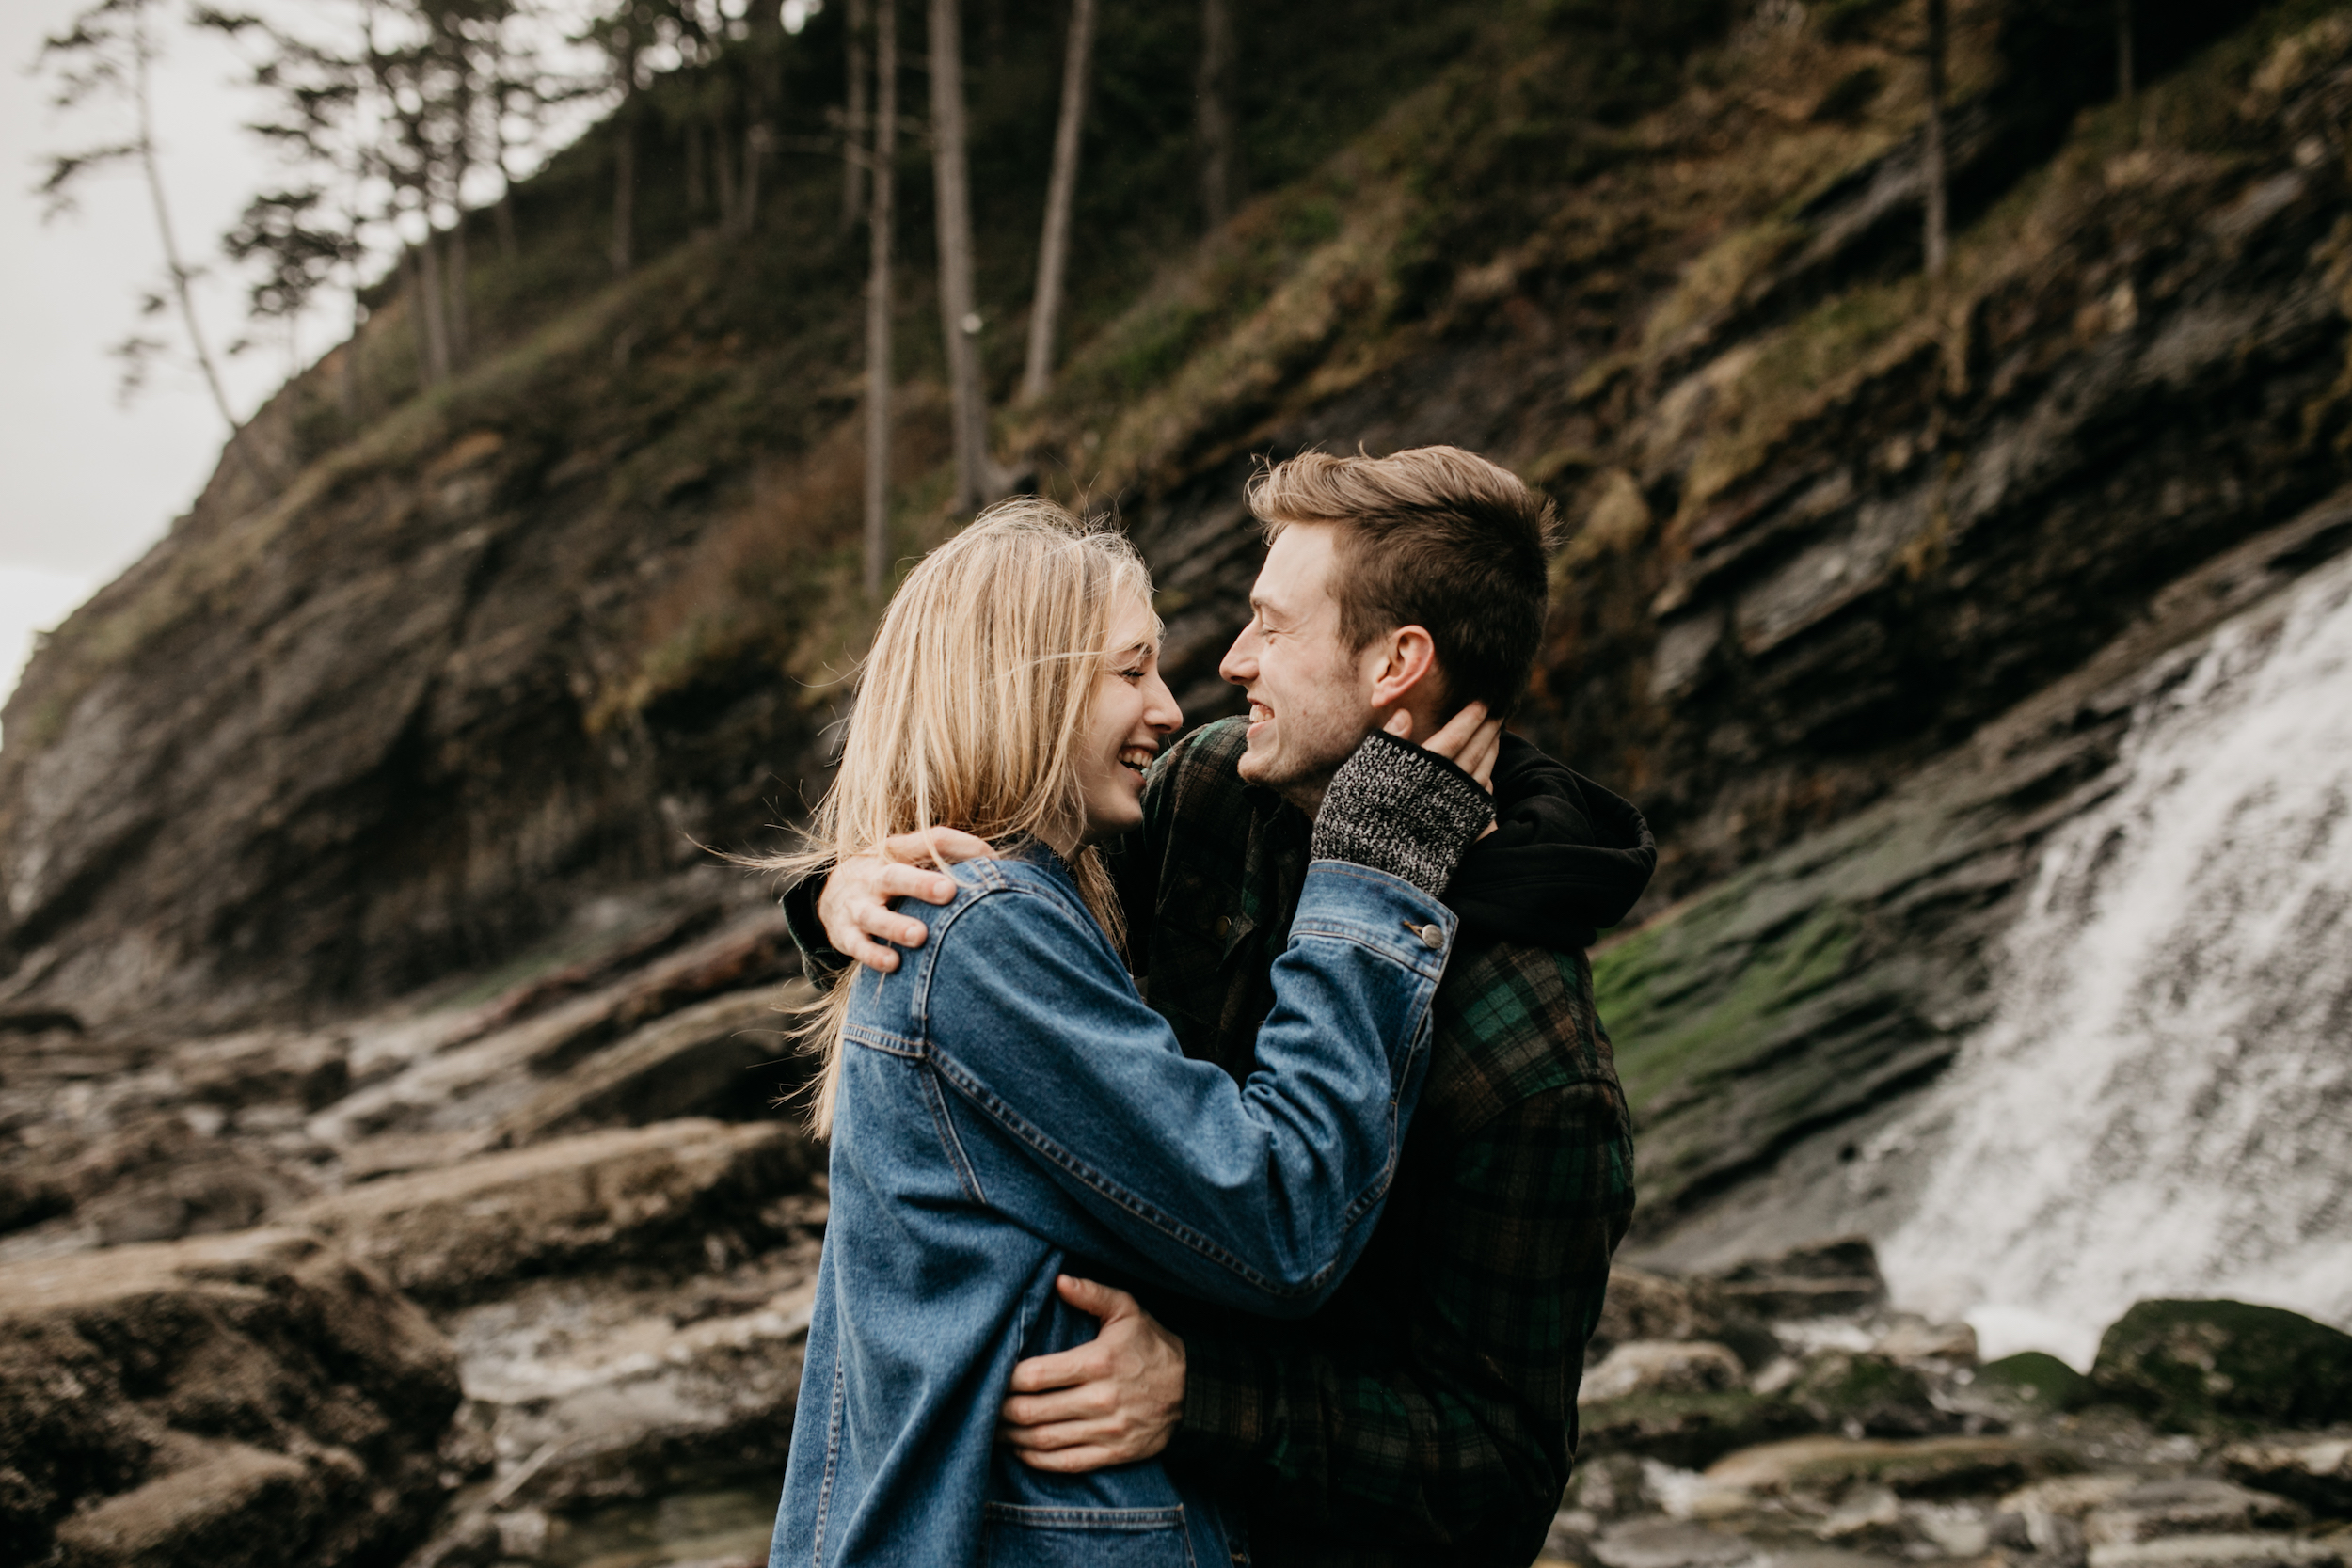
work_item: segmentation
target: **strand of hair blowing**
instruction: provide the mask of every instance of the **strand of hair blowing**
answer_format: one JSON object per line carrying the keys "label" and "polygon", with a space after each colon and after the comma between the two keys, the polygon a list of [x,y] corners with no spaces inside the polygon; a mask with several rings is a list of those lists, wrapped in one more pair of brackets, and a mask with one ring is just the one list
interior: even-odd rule
{"label": "strand of hair blowing", "polygon": [[[879,853],[892,835],[952,827],[1002,846],[1074,829],[1084,822],[1076,757],[1114,615],[1136,598],[1148,604],[1152,586],[1142,561],[1122,534],[1081,523],[1050,501],[1022,497],[993,507],[917,565],[890,603],[861,672],[839,768],[797,850],[739,862],[791,879],[851,857]],[[810,1105],[812,1126],[829,1135],[838,1074],[840,1031],[860,970],[852,964],[806,1010],[822,1063]],[[1089,908],[1117,944],[1124,941],[1114,888],[1098,854],[1089,847],[1071,865]]]}

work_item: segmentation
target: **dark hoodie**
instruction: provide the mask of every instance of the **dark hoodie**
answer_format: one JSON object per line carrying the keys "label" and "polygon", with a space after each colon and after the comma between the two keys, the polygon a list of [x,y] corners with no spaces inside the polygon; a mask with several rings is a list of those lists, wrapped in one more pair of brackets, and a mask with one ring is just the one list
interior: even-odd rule
{"label": "dark hoodie", "polygon": [[1442,896],[1464,921],[1466,937],[1481,936],[1563,950],[1590,947],[1598,931],[1620,923],[1647,884],[1657,863],[1656,842],[1641,814],[1631,803],[1572,771],[1520,737],[1505,733],[1493,774],[1497,830],[1466,851]]}

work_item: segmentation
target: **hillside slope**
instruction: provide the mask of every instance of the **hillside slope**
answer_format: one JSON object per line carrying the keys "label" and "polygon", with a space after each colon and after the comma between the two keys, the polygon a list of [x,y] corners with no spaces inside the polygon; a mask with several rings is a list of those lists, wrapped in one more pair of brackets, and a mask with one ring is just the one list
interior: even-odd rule
{"label": "hillside slope", "polygon": [[[1493,453],[1557,491],[1581,529],[1558,565],[1553,636],[1525,727],[1648,807],[1667,847],[1661,901],[1848,813],[2115,636],[2165,582],[2334,487],[2344,405],[2342,51],[2324,5],[2265,9],[2214,44],[2212,8],[2152,18],[2147,54],[2166,73],[2130,109],[2096,103],[2095,37],[2049,34],[2036,8],[1960,8],[1953,140],[1963,225],[1952,278],[1931,298],[1915,275],[1917,91],[1902,9],[1867,4],[1769,10],[1687,54],[1629,25],[1635,8],[1531,7],[1451,34],[1382,117],[1095,319],[1052,399],[1000,427],[1047,489],[1119,508],[1158,568],[1180,693],[1197,719],[1227,701],[1212,676],[1256,550],[1237,499],[1252,454],[1306,445],[1451,440]],[[230,1022],[388,994],[517,949],[598,893],[669,875],[798,811],[869,612],[847,589],[855,468],[847,256],[810,200],[773,244],[702,236],[564,310],[449,389],[409,402],[273,487],[233,463],[168,540],[59,631],[10,704],[0,767],[0,851],[16,1002],[97,1019],[166,1007]],[[906,398],[900,545],[939,537],[937,398],[918,377]]]}

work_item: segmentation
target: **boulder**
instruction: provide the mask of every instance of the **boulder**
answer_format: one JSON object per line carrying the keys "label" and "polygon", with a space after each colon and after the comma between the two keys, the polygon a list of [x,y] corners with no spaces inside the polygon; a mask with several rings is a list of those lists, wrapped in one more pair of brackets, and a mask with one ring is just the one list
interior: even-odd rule
{"label": "boulder", "polygon": [[1896,1437],[1921,1436],[1958,1429],[1960,1418],[1935,1406],[1925,1381],[1917,1371],[1881,1354],[1830,1350],[1810,1356],[1786,1395],[1822,1427],[1852,1436]]}
{"label": "boulder", "polygon": [[2287,1499],[2206,1476],[2184,1476],[2145,1481],[2086,1514],[2084,1535],[2089,1546],[2123,1545],[2184,1534],[2233,1534],[2255,1529],[2288,1528],[2304,1522],[2304,1510]]}
{"label": "boulder", "polygon": [[1726,1301],[1768,1319],[1799,1320],[1867,1311],[1884,1303],[1887,1291],[1877,1262],[1874,1246],[1867,1237],[1851,1236],[1802,1246],[1774,1258],[1740,1264],[1720,1275],[1717,1283]]}
{"label": "boulder", "polygon": [[420,1311],[372,1273],[306,1233],[276,1230],[87,1253],[11,1269],[0,1282],[0,1530],[17,1561],[40,1561],[54,1549],[66,1568],[185,1564],[215,1568],[329,1568],[394,1559],[423,1533],[443,1497],[437,1449],[460,1397],[453,1347]]}
{"label": "boulder", "polygon": [[2352,1544],[2340,1538],[2326,1541],[2274,1534],[2223,1534],[2185,1536],[2137,1544],[2096,1546],[2089,1553],[2089,1568],[2345,1568],[2352,1560]]}
{"label": "boulder", "polygon": [[1755,1547],[1740,1536],[1692,1523],[1653,1517],[1630,1520],[1607,1528],[1592,1545],[1593,1554],[1605,1568],[1730,1568],[1755,1556]]}
{"label": "boulder", "polygon": [[1974,1365],[1978,1356],[1978,1341],[1974,1329],[1965,1323],[1938,1323],[1914,1314],[1897,1314],[1872,1348],[1878,1354],[1901,1362],[1943,1365]]}
{"label": "boulder", "polygon": [[1580,1405],[1578,1455],[1633,1454],[1686,1468],[1699,1468],[1734,1450],[1817,1430],[1815,1421],[1801,1408],[1784,1399],[1736,1389],[1711,1393],[1639,1395]]}
{"label": "boulder", "polygon": [[1836,1492],[1853,1484],[1881,1485],[1903,1497],[1932,1497],[2013,1487],[2026,1481],[2079,1469],[2080,1462],[2069,1449],[2054,1443],[2003,1436],[1951,1436],[1902,1441],[1813,1437],[1775,1443],[1734,1452],[1713,1464],[1706,1472],[1709,1480],[1760,1493]]}
{"label": "boulder", "polygon": [[803,1184],[815,1164],[811,1145],[794,1126],[782,1121],[742,1124],[687,1118],[583,1134],[357,1187],[307,1206],[294,1216],[342,1240],[355,1255],[380,1265],[400,1287],[439,1304],[477,1299],[516,1279],[628,1259],[738,1252],[765,1228],[758,1211]]}
{"label": "boulder", "polygon": [[1613,1267],[1602,1314],[1588,1348],[1588,1361],[1597,1363],[1618,1344],[1635,1341],[1704,1340],[1726,1346],[1750,1369],[1764,1364],[1778,1351],[1778,1345],[1759,1318],[1725,1298],[1712,1281],[1679,1279],[1626,1265]]}
{"label": "boulder", "polygon": [[1739,1357],[1723,1345],[1703,1341],[1691,1342],[1636,1340],[1618,1343],[1598,1365],[1584,1374],[1578,1397],[1581,1405],[1640,1395],[1715,1392],[1737,1387],[1744,1381],[1744,1370]]}
{"label": "boulder", "polygon": [[2352,1336],[2284,1309],[2224,1300],[2150,1300],[2136,1305],[2103,1336],[2090,1380],[2099,1396],[2137,1409],[2163,1425],[2183,1431],[2256,1422],[2276,1426],[2313,1425],[2340,1419],[2352,1410]]}
{"label": "boulder", "polygon": [[2059,1358],[2042,1352],[2026,1351],[1978,1366],[1972,1386],[2005,1402],[2042,1413],[2058,1413],[2076,1408],[2090,1397],[2090,1380]]}
{"label": "boulder", "polygon": [[2278,1441],[2245,1442],[2232,1445],[2219,1455],[2222,1467],[2229,1476],[2246,1485],[2294,1499],[2327,1516],[2352,1517],[2352,1440],[2338,1439],[2300,1444]]}

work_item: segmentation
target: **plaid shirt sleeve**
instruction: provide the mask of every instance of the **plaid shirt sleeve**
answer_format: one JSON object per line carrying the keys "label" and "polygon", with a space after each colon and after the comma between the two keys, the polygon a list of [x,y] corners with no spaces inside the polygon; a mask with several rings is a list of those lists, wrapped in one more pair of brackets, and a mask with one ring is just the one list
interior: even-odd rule
{"label": "plaid shirt sleeve", "polygon": [[1210,1328],[1186,1335],[1186,1402],[1172,1451],[1241,1485],[1258,1505],[1301,1524],[1333,1524],[1355,1537],[1431,1545],[1523,1561],[1536,1550],[1568,1475],[1583,1349],[1599,1318],[1611,1255],[1629,1224],[1633,1203],[1631,1143],[1622,1099],[1613,1082],[1584,1081],[1544,1089],[1502,1109],[1454,1148],[1418,1322],[1397,1325],[1390,1354],[1312,1342],[1312,1319],[1297,1336],[1236,1338]]}

